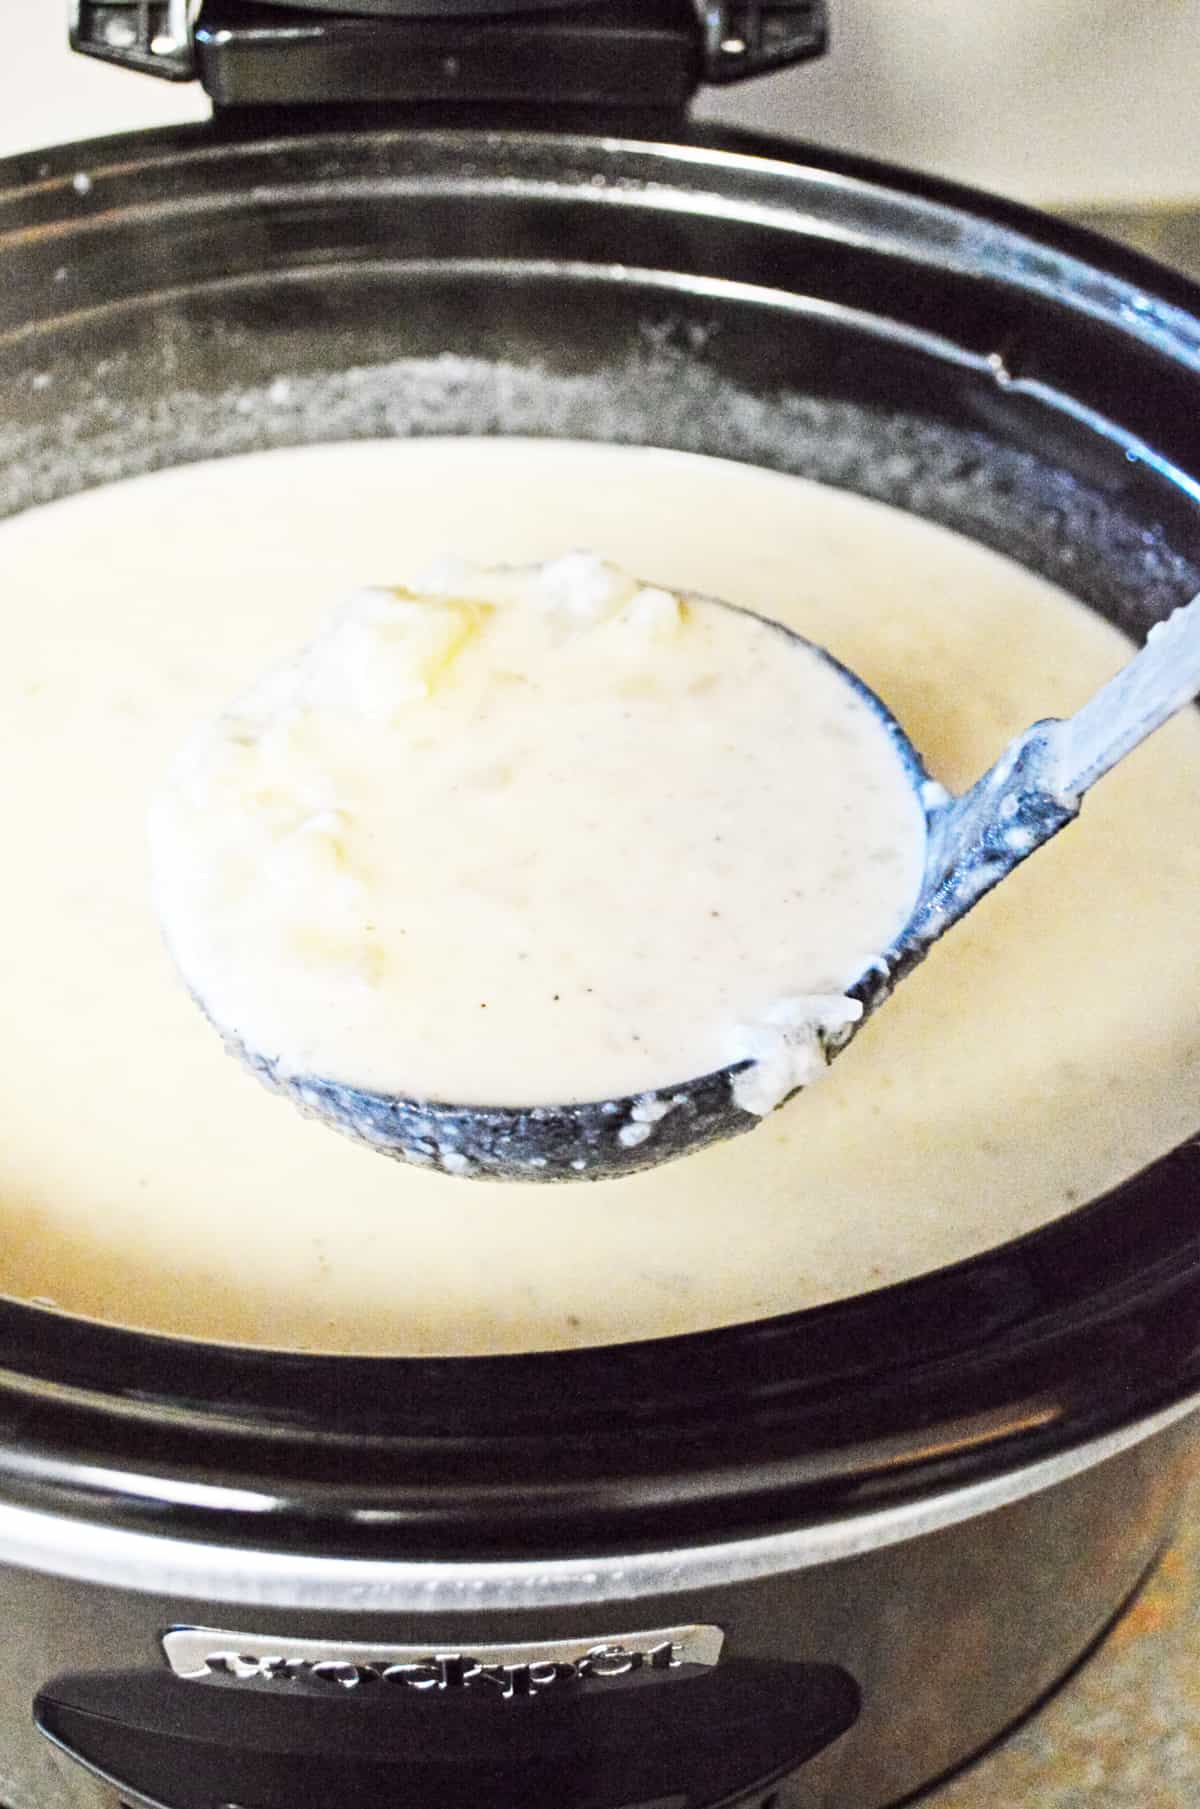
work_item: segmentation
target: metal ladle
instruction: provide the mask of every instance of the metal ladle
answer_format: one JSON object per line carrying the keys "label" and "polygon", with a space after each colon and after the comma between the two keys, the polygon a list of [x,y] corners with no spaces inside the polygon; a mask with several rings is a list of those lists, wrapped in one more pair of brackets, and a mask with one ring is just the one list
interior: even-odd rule
{"label": "metal ladle", "polygon": [[[927,816],[925,878],[904,930],[845,994],[862,1007],[856,1021],[810,1027],[827,1062],[837,1055],[929,949],[990,890],[1077,815],[1084,795],[1096,781],[1200,692],[1200,595],[1151,630],[1144,647],[1071,718],[1038,721],[1012,742],[993,766],[964,794],[955,798],[929,777],[891,713],[872,697],[907,762]],[[265,1059],[235,1042],[235,1052],[269,1085],[301,1108],[385,1154],[459,1175],[504,1180],[549,1181],[600,1179],[658,1165],[714,1141],[751,1131],[763,1118],[738,1104],[739,1080],[752,1065],[746,1060],[677,1084],[619,1099],[524,1108],[473,1106],[397,1098],[314,1076],[282,1075]],[[846,681],[866,691],[849,672]]]}

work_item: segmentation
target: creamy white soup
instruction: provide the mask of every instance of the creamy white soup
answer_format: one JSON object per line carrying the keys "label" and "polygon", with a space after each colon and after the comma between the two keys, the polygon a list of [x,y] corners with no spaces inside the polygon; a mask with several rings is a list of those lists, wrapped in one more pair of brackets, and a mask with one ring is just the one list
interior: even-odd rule
{"label": "creamy white soup", "polygon": [[[191,990],[221,1031],[284,1077],[318,1076],[396,1098],[513,1106],[613,1100],[674,1085],[749,1060],[736,1085],[765,1112],[826,1066],[815,1026],[842,1029],[862,1012],[845,994],[908,923],[922,882],[927,822],[918,789],[879,709],[817,648],[751,612],[639,582],[594,554],[576,553],[534,566],[484,567],[452,559],[402,585],[359,592],[332,613],[315,639],[194,732],[154,800],[149,821],[154,888],[168,944]],[[650,1140],[652,1119],[625,1128]]]}
{"label": "creamy white soup", "polygon": [[145,827],[149,800],[188,733],[314,634],[333,600],[446,553],[493,563],[537,562],[588,546],[652,584],[721,596],[777,619],[828,648],[882,695],[944,783],[961,788],[1031,719],[1071,711],[1129,655],[1123,638],[1061,593],[992,553],[894,511],[802,481],[687,455],[589,445],[471,440],[370,443],[279,452],[167,472],[42,508],[0,526],[7,654],[0,664],[0,793],[7,841],[0,914],[6,1040],[0,1149],[0,1291],[85,1316],[182,1335],[319,1350],[407,1353],[524,1350],[669,1334],[813,1305],[930,1269],[1042,1224],[1162,1154],[1200,1122],[1200,713],[1186,712],[1102,784],[1076,823],[980,906],[903,986],[823,1079],[746,1136],[644,1174],[577,1187],[491,1184],[417,1171],[354,1146],[261,1089],[224,1051],[176,975],[155,921]]}

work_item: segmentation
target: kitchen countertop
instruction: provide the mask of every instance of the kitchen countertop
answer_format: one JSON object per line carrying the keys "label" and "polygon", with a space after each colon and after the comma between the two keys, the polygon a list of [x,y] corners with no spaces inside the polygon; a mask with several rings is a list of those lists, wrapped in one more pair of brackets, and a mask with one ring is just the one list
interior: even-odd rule
{"label": "kitchen countertop", "polygon": [[1090,208],[1062,210],[1065,217],[1079,224],[1125,242],[1136,249],[1184,272],[1200,282],[1200,204],[1199,200],[1193,204],[1126,208]]}
{"label": "kitchen countertop", "polygon": [[[1092,1655],[1042,1707],[984,1757],[920,1800],[920,1809],[1196,1809],[1200,1804],[1200,1477],[1185,1502],[1179,1534],[1148,1583]],[[1200,280],[1200,207],[1073,210],[1069,218],[1120,239]]]}
{"label": "kitchen countertop", "polygon": [[1200,1479],[1186,1498],[1180,1532],[1150,1579],[1093,1654],[1040,1709],[984,1757],[920,1800],[920,1809],[1195,1809],[1200,1802]]}

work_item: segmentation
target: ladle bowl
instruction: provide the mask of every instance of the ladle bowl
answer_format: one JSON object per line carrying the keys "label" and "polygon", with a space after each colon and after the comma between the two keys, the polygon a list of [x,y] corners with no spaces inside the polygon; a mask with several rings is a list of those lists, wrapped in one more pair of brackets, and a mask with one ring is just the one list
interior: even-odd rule
{"label": "ladle bowl", "polygon": [[[839,998],[814,997],[811,1012],[793,1031],[827,1066],[942,936],[1023,861],[1073,820],[1089,787],[1200,692],[1200,601],[1199,596],[1150,631],[1146,645],[1072,718],[1039,721],[1014,740],[990,769],[962,796],[952,796],[930,776],[896,718],[860,679],[818,648],[884,721],[925,811],[926,833],[924,875],[915,906],[898,936]],[[305,1111],[388,1156],[466,1177],[515,1181],[595,1180],[630,1173],[679,1158],[705,1145],[754,1130],[766,1113],[747,1109],[745,1079],[754,1064],[748,1058],[666,1086],[598,1101],[491,1106],[398,1097],[316,1075],[287,1072],[224,1030],[230,1048],[261,1080]],[[772,1108],[803,1089],[798,1085],[785,1089]]]}

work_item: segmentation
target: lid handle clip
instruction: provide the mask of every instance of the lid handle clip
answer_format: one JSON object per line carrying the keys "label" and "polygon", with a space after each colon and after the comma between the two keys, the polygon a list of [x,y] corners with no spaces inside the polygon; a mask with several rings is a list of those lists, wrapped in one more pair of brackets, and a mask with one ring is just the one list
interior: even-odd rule
{"label": "lid handle clip", "polygon": [[199,0],[69,0],[69,40],[74,51],[174,81],[188,81],[196,76],[194,29]]}
{"label": "lid handle clip", "polygon": [[733,82],[822,55],[827,47],[828,23],[825,0],[695,0],[702,30],[704,78],[715,85]]}

